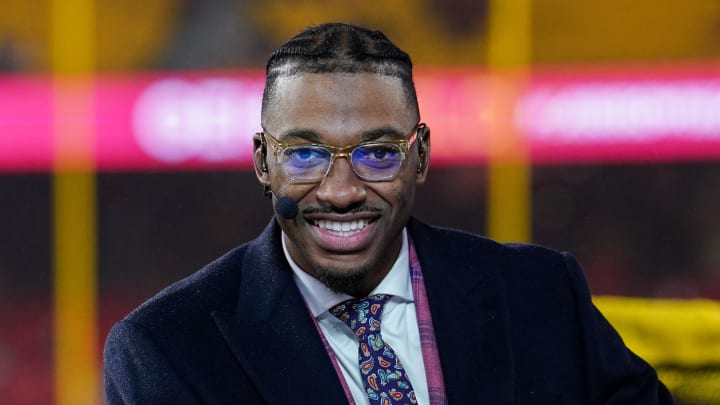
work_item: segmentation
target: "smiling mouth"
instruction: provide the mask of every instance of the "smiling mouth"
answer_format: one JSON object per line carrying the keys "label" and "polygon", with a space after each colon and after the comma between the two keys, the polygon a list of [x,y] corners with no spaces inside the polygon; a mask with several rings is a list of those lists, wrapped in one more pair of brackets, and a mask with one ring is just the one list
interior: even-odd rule
{"label": "smiling mouth", "polygon": [[368,219],[357,219],[359,220],[347,221],[315,220],[311,221],[313,225],[325,230],[332,235],[343,237],[348,237],[360,233],[363,229],[367,227],[370,222]]}

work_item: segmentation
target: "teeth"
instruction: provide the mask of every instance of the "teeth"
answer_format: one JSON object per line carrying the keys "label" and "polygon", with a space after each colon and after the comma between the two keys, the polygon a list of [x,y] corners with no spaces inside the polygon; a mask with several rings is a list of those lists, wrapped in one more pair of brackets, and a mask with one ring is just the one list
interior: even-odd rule
{"label": "teeth", "polygon": [[320,220],[314,221],[315,226],[339,233],[342,235],[350,234],[363,229],[367,226],[369,221],[366,219],[359,219],[361,220],[350,221],[346,221],[342,222],[338,221]]}

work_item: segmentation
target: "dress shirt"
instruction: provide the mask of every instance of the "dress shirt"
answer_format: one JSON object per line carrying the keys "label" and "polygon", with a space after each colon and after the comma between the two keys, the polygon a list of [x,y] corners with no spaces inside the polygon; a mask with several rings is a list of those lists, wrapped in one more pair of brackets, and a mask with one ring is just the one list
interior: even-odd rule
{"label": "dress shirt", "polygon": [[[404,228],[402,246],[399,254],[390,271],[380,283],[369,295],[380,294],[387,294],[392,296],[385,305],[381,321],[381,333],[383,338],[394,350],[403,364],[415,392],[419,404],[429,404],[429,397],[418,326],[409,267],[409,252],[407,232]],[[311,313],[315,318],[328,343],[334,352],[340,369],[357,405],[369,404],[359,367],[358,358],[359,343],[353,331],[344,323],[329,312],[332,307],[353,297],[347,294],[333,292],[321,282],[303,271],[292,258],[288,252],[283,231],[282,244],[285,256],[293,272],[294,279]]]}

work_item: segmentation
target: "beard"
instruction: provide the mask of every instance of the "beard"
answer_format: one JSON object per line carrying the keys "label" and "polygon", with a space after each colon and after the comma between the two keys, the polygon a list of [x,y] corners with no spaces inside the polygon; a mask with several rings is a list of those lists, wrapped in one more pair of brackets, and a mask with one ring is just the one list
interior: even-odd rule
{"label": "beard", "polygon": [[316,266],[315,271],[315,277],[324,284],[332,291],[336,293],[343,293],[354,296],[354,293],[358,287],[358,286],[367,276],[370,272],[371,268],[370,264],[350,271],[346,269],[338,269],[334,267],[324,266]]}

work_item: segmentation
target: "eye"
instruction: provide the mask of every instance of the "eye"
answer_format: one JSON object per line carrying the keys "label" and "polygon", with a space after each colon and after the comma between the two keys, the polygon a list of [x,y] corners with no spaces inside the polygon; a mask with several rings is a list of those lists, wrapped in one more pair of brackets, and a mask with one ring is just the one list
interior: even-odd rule
{"label": "eye", "polygon": [[330,153],[326,150],[324,148],[312,146],[294,146],[286,149],[284,153],[285,158],[284,159],[286,163],[294,167],[301,168],[308,168],[323,164],[326,164],[329,159]]}
{"label": "eye", "polygon": [[393,144],[377,144],[373,145],[368,145],[357,148],[353,153],[353,160],[363,165],[375,168],[384,168],[393,166],[402,160],[399,148]]}
{"label": "eye", "polygon": [[399,152],[395,145],[373,145],[375,146],[364,147],[360,149],[360,152],[363,157],[367,159],[380,160],[395,160]]}
{"label": "eye", "polygon": [[370,152],[369,156],[375,159],[379,160],[383,159],[387,159],[389,155],[391,155],[393,152],[387,148],[378,148]]}

